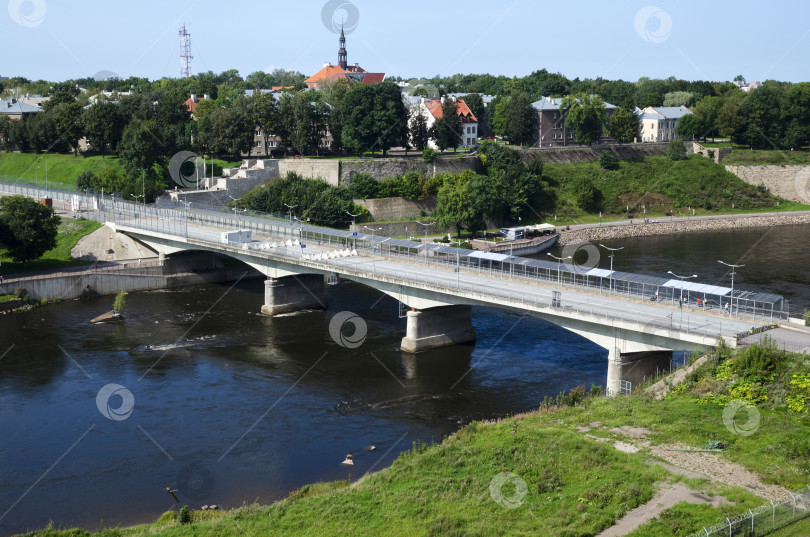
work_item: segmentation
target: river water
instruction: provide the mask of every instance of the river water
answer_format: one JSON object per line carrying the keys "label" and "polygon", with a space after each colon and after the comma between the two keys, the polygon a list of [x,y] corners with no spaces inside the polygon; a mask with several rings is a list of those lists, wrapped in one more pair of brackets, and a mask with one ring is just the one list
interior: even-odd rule
{"label": "river water", "polygon": [[[328,288],[328,310],[269,318],[257,315],[263,300],[263,282],[254,280],[233,285],[215,285],[129,295],[124,325],[89,325],[87,320],[110,309],[112,297],[65,303],[0,318],[0,534],[6,535],[43,526],[52,520],[56,526],[123,526],[150,521],[177,504],[165,487],[175,488],[180,504],[237,506],[246,501],[272,502],[304,484],[321,480],[355,478],[384,467],[415,441],[437,441],[470,420],[492,418],[535,408],[543,398],[580,384],[605,384],[607,351],[541,320],[491,308],[473,308],[477,343],[410,356],[397,350],[405,325],[395,301],[370,288],[347,282]],[[608,247],[625,246],[614,260],[614,269],[660,275],[668,270],[698,273],[702,282],[724,281],[717,258],[745,264],[734,283],[785,294],[796,303],[810,303],[810,288],[805,281],[810,259],[806,226],[768,232],[747,230],[605,242]],[[330,335],[329,320],[342,311],[356,312],[368,327],[365,341],[355,349],[340,347]],[[347,453],[353,453],[354,466],[340,465]]]}

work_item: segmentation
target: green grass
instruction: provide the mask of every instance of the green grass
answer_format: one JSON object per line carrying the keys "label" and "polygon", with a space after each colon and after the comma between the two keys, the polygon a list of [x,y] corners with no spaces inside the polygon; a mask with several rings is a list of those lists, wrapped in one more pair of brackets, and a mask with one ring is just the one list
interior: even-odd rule
{"label": "green grass", "polygon": [[6,295],[0,295],[0,303],[9,302],[17,299],[17,297],[12,294],[8,294]]}
{"label": "green grass", "polygon": [[25,272],[55,269],[87,264],[87,261],[81,261],[71,257],[70,252],[82,237],[93,232],[103,225],[98,222],[83,220],[75,220],[67,218],[63,218],[59,228],[56,247],[48,251],[39,259],[31,261],[25,267],[20,263],[14,262],[7,256],[5,251],[0,251],[0,261],[2,265],[2,272],[5,277],[11,274]]}
{"label": "green grass", "polygon": [[[719,165],[699,156],[693,156],[685,160],[674,162],[666,157],[652,157],[620,161],[619,170],[607,171],[600,168],[598,162],[590,162],[571,164],[545,164],[543,178],[548,184],[545,195],[533,204],[536,218],[552,222],[556,213],[558,224],[599,222],[599,210],[603,212],[602,222],[626,218],[626,207],[630,205],[630,213],[637,219],[644,218],[643,207],[646,207],[646,217],[659,217],[671,212],[678,216],[686,216],[689,207],[696,208],[696,214],[712,214],[729,213],[733,203],[737,212],[755,212],[775,210],[778,198],[743,181]],[[586,211],[577,205],[574,187],[578,182],[589,182],[597,191],[596,198],[590,209]],[[779,210],[806,209],[804,205],[782,202]]]}
{"label": "green grass", "polygon": [[722,165],[795,165],[810,164],[810,153],[806,150],[791,151],[789,150],[752,150],[745,148],[736,148],[722,161]]}
{"label": "green grass", "polygon": [[[487,423],[473,422],[439,445],[416,446],[402,453],[391,467],[351,484],[345,481],[308,485],[292,493],[287,499],[269,506],[251,505],[225,512],[194,512],[192,525],[178,526],[175,515],[167,512],[155,523],[124,530],[111,529],[97,535],[112,536],[370,535],[415,536],[445,535],[456,536],[536,535],[575,536],[596,535],[630,510],[650,500],[658,483],[681,481],[709,496],[722,496],[734,504],[717,508],[679,503],[630,534],[636,537],[683,535],[767,503],[753,491],[674,476],[650,461],[646,450],[631,455],[614,449],[611,442],[600,442],[579,432],[576,428],[599,420],[603,427],[590,430],[592,435],[610,440],[617,437],[608,429],[621,426],[644,427],[650,431],[648,438],[653,444],[679,442],[698,448],[710,438],[730,443],[729,451],[712,455],[739,463],[765,481],[795,490],[810,482],[810,418],[805,404],[810,400],[810,382],[797,389],[792,382],[793,374],[810,376],[810,360],[807,356],[786,354],[766,344],[735,354],[723,346],[666,399],[658,401],[642,395],[612,398],[588,398],[574,406],[542,407],[540,411]],[[734,436],[723,423],[723,408],[729,397],[750,397],[757,389],[744,390],[744,395],[734,391],[744,384],[758,384],[767,398],[759,400],[760,424],[752,436]],[[525,495],[508,509],[492,498],[492,480],[503,472],[512,472],[525,483]],[[798,395],[804,398],[802,411],[789,413],[785,403]],[[507,482],[500,490],[505,499],[513,498],[519,489]],[[32,535],[52,537],[74,535],[49,529]]]}
{"label": "green grass", "polygon": [[[124,173],[118,157],[114,156],[75,156],[71,154],[53,154],[13,153],[1,152],[0,157],[0,180],[4,180],[20,182],[19,178],[30,184],[38,184],[44,189],[46,166],[47,161],[48,185],[54,188],[75,189],[76,178],[84,171],[91,171],[97,174],[104,168],[109,167],[117,169]],[[242,161],[234,162],[214,159],[215,167],[219,168],[238,167]]]}

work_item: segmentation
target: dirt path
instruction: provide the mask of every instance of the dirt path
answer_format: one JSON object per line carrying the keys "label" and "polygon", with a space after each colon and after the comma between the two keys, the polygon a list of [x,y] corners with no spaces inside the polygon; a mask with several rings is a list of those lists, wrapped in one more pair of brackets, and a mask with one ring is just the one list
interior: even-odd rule
{"label": "dirt path", "polygon": [[597,537],[618,537],[628,534],[640,526],[656,517],[663,511],[681,502],[687,502],[693,504],[706,504],[715,507],[728,503],[723,497],[712,498],[701,493],[693,490],[682,483],[677,483],[672,485],[664,485],[650,501],[629,512],[611,527],[597,535]]}

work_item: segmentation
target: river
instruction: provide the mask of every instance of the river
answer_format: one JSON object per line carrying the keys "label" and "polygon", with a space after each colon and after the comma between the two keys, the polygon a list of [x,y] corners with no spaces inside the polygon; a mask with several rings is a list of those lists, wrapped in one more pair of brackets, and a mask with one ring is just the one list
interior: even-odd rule
{"label": "river", "polygon": [[[257,314],[263,300],[263,283],[255,279],[234,285],[215,285],[129,295],[124,325],[89,325],[87,320],[110,309],[113,297],[58,304],[0,318],[0,534],[6,535],[47,525],[93,528],[147,522],[178,505],[165,487],[175,488],[180,504],[236,506],[248,501],[270,502],[309,482],[354,478],[384,467],[416,441],[434,442],[472,420],[492,418],[536,408],[543,397],[582,384],[605,384],[607,351],[541,320],[491,308],[472,308],[478,339],[474,345],[431,351],[414,358],[397,350],[406,325],[393,298],[348,281],[327,289],[328,310],[268,318]],[[614,258],[614,269],[660,275],[669,271],[698,274],[703,282],[725,281],[718,259],[747,265],[738,273],[734,284],[782,293],[796,303],[810,303],[810,289],[805,280],[810,254],[805,245],[809,226],[768,231],[746,230],[610,241],[607,246],[624,248]],[[342,311],[356,312],[368,328],[364,342],[355,349],[340,347],[330,335],[329,320]],[[353,453],[354,466],[340,465],[347,453]],[[606,269],[610,260],[603,256],[598,265]]]}

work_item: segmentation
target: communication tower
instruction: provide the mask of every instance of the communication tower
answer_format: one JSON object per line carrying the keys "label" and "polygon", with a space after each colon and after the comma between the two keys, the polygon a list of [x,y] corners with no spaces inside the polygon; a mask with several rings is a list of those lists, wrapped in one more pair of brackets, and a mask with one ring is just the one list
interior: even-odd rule
{"label": "communication tower", "polygon": [[191,42],[190,33],[188,33],[185,22],[179,32],[181,47],[181,53],[180,57],[181,61],[181,78],[190,78],[190,65],[193,58],[191,55]]}

